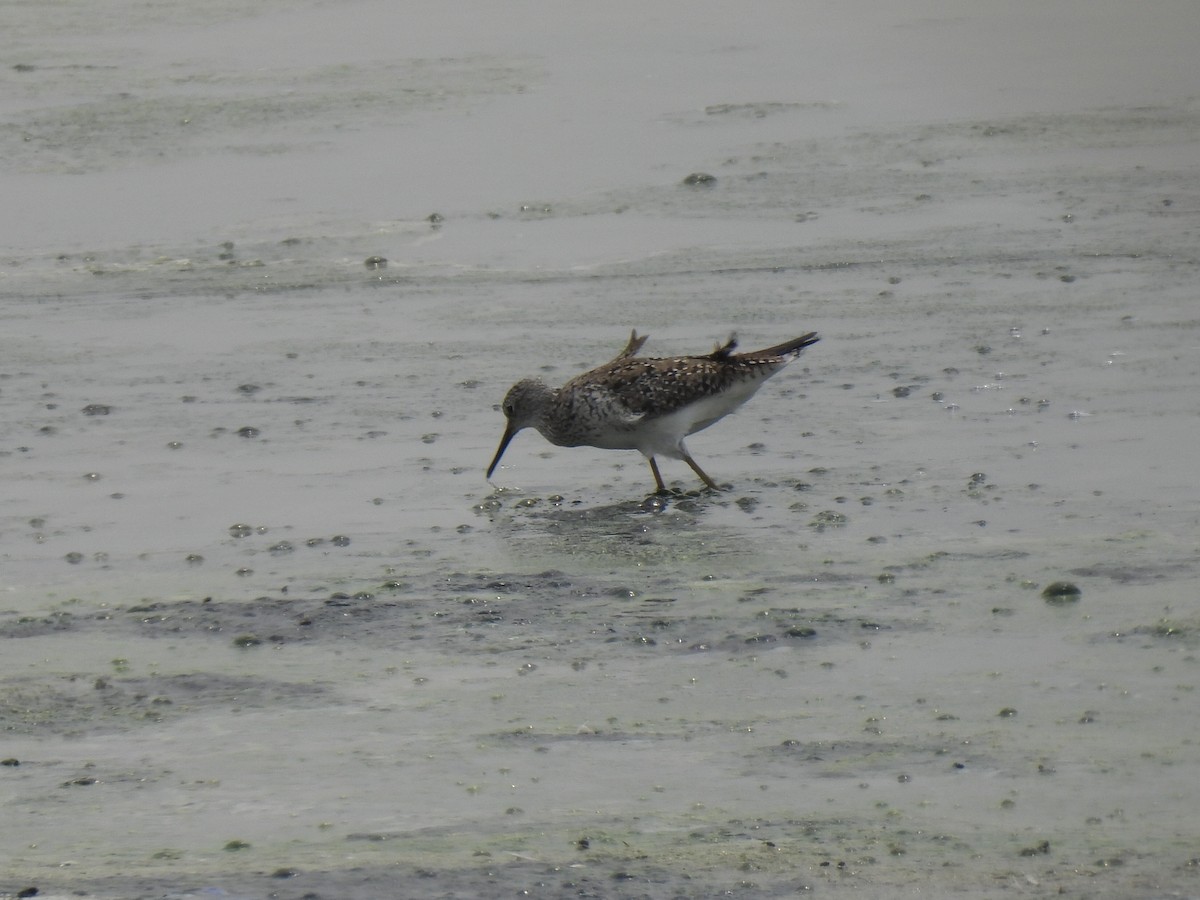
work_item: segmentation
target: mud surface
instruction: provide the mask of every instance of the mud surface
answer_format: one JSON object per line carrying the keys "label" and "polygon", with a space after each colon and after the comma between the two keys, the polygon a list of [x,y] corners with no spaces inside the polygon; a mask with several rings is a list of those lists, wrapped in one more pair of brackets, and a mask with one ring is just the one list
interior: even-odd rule
{"label": "mud surface", "polygon": [[[1200,893],[1195,715],[1200,646],[1196,385],[1200,379],[1200,178],[1194,6],[1169,4],[1091,20],[1066,3],[968,8],[952,19],[913,3],[867,25],[851,6],[796,19],[790,3],[773,7],[771,30],[681,7],[586,12],[561,23],[536,4],[459,27],[436,8],[387,4],[129,5],[126,29],[81,3],[15,11],[0,119],[0,187],[30,212],[3,222],[0,348],[0,896],[132,898],[563,897],[1192,897]],[[490,487],[482,478],[503,426],[497,403],[518,377],[561,381],[616,354],[635,326],[654,355],[704,352],[734,329],[748,350],[816,329],[823,338],[734,416],[689,440],[694,457],[727,490],[703,492],[686,466],[663,461],[670,497],[650,497],[651,473],[637,453],[557,448],[522,432]]]}

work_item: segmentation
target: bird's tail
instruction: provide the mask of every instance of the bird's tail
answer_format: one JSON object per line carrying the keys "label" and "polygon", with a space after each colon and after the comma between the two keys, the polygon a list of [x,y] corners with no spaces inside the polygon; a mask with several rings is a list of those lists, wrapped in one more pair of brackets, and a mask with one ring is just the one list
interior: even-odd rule
{"label": "bird's tail", "polygon": [[816,332],[810,332],[799,337],[769,348],[748,355],[759,357],[770,357],[770,356],[795,358],[805,348],[818,342],[820,339]]}

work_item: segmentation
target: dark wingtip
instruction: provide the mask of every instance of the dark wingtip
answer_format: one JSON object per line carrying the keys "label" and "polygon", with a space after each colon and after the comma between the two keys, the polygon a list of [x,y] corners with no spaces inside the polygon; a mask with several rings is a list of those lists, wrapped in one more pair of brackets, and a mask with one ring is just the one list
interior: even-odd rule
{"label": "dark wingtip", "polygon": [[632,357],[638,352],[648,339],[648,335],[639,336],[635,328],[633,329],[628,342],[625,347],[618,355],[615,359],[620,360]]}
{"label": "dark wingtip", "polygon": [[820,338],[816,332],[811,332],[786,342],[760,351],[754,356],[796,356],[805,348],[818,342]]}
{"label": "dark wingtip", "polygon": [[722,360],[727,359],[731,356],[738,345],[736,334],[731,334],[725,345],[716,347],[710,357],[715,360]]}

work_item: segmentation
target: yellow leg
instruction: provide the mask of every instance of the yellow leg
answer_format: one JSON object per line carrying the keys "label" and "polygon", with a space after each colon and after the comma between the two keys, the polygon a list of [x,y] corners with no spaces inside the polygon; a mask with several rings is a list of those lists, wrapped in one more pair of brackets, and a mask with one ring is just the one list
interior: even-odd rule
{"label": "yellow leg", "polygon": [[656,461],[653,457],[649,457],[648,459],[651,470],[656,482],[656,488],[658,493],[666,493],[667,489],[660,474]]}
{"label": "yellow leg", "polygon": [[720,489],[716,483],[711,479],[687,453],[684,453],[682,458],[703,482],[711,489],[718,492]]}

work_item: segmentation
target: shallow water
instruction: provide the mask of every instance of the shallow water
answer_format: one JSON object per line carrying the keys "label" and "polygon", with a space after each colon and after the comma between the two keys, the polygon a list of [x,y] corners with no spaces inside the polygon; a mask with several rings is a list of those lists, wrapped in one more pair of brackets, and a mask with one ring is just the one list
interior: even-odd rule
{"label": "shallow water", "polygon": [[[1167,4],[1092,21],[1069,3],[945,13],[915,2],[864,29],[854,8],[773,9],[775,26],[667,5],[548,14],[459,25],[439,7],[356,3],[190,9],[173,3],[130,5],[122,28],[84,3],[14,11],[0,182],[26,213],[3,221],[0,429],[3,846],[0,891],[107,897],[684,896],[1190,896],[1197,895],[1197,535],[1198,221],[1193,6]],[[651,474],[638,454],[552,447],[530,432],[515,439],[491,488],[482,476],[501,432],[500,397],[521,376],[562,380],[615,354],[636,326],[656,356],[705,351],[734,329],[747,349],[816,329],[823,338],[736,415],[688,441],[694,456],[728,491],[704,493],[684,465],[663,462],[675,496],[650,505]],[[1059,580],[1078,586],[1078,598],[1042,595]],[[717,177],[708,188],[682,184],[693,171]]]}

